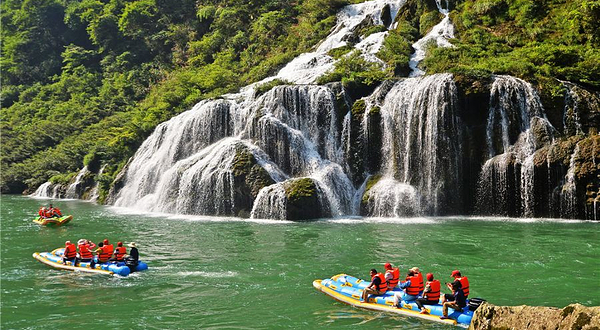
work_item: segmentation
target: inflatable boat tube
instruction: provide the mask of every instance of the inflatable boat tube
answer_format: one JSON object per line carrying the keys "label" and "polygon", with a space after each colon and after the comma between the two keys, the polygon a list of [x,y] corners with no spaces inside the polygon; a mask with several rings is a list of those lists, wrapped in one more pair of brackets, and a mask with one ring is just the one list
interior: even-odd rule
{"label": "inflatable boat tube", "polygon": [[[90,262],[81,262],[76,265],[69,261],[63,264],[62,259],[64,248],[54,249],[52,252],[39,252],[33,253],[33,257],[37,260],[47,265],[57,269],[66,270],[84,273],[90,273],[110,275],[128,276],[132,270],[122,262],[96,263],[95,268],[90,268]],[[143,271],[148,269],[148,265],[140,260],[134,271]]]}
{"label": "inflatable boat tube", "polygon": [[439,303],[435,305],[424,305],[429,314],[421,314],[417,305],[413,302],[401,302],[399,308],[393,305],[394,297],[394,293],[400,292],[399,287],[387,292],[383,295],[379,296],[370,295],[365,303],[360,301],[363,291],[370,283],[370,281],[364,281],[355,277],[344,274],[339,274],[329,279],[317,280],[313,281],[313,286],[318,290],[341,302],[360,308],[376,311],[386,312],[419,318],[435,322],[450,324],[467,328],[471,322],[474,313],[467,306],[460,312],[449,307],[448,311],[450,319],[439,319],[442,314],[442,305]]}
{"label": "inflatable boat tube", "polygon": [[65,215],[67,216],[49,218],[39,217],[33,220],[33,222],[42,225],[56,226],[60,226],[65,224],[69,222],[73,219],[73,215]]}

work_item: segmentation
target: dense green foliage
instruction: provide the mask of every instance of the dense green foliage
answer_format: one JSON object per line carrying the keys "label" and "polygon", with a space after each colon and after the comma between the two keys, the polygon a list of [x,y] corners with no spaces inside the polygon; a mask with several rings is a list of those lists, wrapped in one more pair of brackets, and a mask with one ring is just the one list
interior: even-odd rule
{"label": "dense green foliage", "polygon": [[241,86],[263,78],[297,55],[313,46],[326,35],[335,22],[335,12],[350,0],[301,0],[293,2],[280,0],[257,1],[211,0],[170,2],[163,0],[126,1],[122,0],[4,0],[2,4],[2,88],[1,92],[2,174],[1,188],[3,192],[18,192],[35,187],[54,176],[54,181],[62,181],[65,173],[77,171],[83,163],[110,164],[100,180],[104,189],[140,144],[159,123],[189,108],[199,100],[235,90]]}
{"label": "dense green foliage", "polygon": [[600,0],[574,0],[570,1],[558,0],[484,0],[480,1],[468,0],[460,3],[451,14],[458,38],[453,41],[455,48],[432,48],[425,62],[428,73],[443,72],[449,71],[462,74],[480,74],[484,72],[500,74],[509,74],[531,80],[554,78],[576,82],[595,88],[600,88]]}

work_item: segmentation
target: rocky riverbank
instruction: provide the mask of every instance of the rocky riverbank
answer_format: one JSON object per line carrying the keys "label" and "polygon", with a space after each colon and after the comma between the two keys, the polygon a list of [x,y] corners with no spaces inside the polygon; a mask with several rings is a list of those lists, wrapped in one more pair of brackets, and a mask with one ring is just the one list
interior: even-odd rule
{"label": "rocky riverbank", "polygon": [[600,330],[600,306],[592,307],[588,307],[578,304],[571,304],[561,309],[559,308],[535,306],[497,306],[485,303],[476,311],[470,326],[468,330],[510,330],[547,330],[551,329],[560,330]]}

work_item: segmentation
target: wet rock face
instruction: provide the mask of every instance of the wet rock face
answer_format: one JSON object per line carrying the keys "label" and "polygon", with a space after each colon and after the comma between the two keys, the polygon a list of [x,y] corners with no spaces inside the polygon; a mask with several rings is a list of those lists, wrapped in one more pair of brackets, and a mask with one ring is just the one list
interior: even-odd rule
{"label": "wet rock face", "polygon": [[476,311],[468,330],[505,330],[509,329],[528,330],[546,330],[550,329],[563,330],[596,330],[600,329],[600,307],[586,307],[579,304],[572,304],[561,309],[552,307],[522,306],[495,306],[484,302]]}
{"label": "wet rock face", "polygon": [[309,178],[302,178],[287,182],[284,186],[287,200],[287,214],[286,219],[291,220],[299,220],[314,219],[326,217],[331,217],[331,213],[326,202],[323,199],[323,193],[315,181]]}

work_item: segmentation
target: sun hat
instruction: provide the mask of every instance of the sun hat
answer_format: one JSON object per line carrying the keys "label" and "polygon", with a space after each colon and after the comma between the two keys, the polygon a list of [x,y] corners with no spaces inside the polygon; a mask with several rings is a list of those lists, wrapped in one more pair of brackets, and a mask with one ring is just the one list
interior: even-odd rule
{"label": "sun hat", "polygon": [[127,245],[127,246],[131,248],[135,247],[136,249],[137,247],[137,246],[135,242],[132,242]]}

